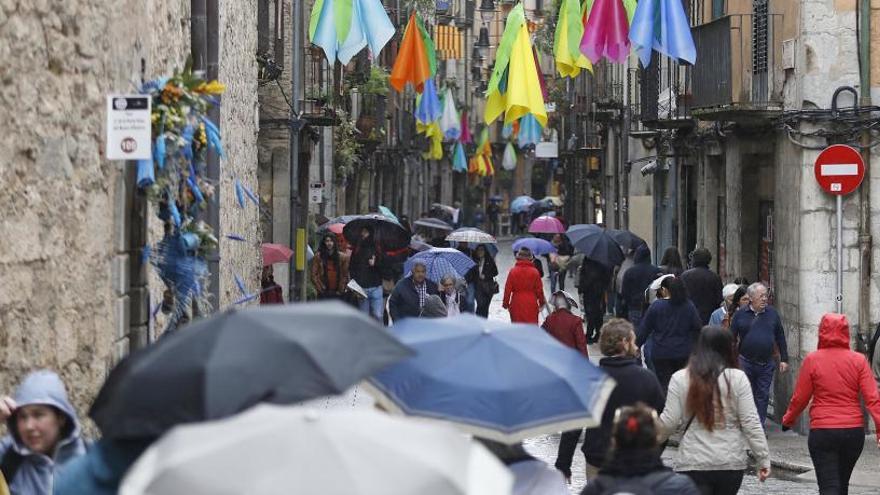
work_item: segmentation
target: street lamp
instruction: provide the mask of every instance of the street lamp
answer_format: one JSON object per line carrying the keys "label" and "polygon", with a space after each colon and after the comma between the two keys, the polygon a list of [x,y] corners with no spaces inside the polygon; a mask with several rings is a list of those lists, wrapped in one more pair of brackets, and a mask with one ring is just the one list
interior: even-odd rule
{"label": "street lamp", "polygon": [[495,9],[494,0],[482,0],[478,9],[477,9],[484,23],[487,23],[494,18],[495,13]]}
{"label": "street lamp", "polygon": [[[480,56],[484,59],[488,58],[488,53],[491,46],[489,40],[489,31],[488,26],[484,24],[480,29],[479,34],[478,40],[474,46],[479,52]],[[486,0],[490,2],[492,0]]]}

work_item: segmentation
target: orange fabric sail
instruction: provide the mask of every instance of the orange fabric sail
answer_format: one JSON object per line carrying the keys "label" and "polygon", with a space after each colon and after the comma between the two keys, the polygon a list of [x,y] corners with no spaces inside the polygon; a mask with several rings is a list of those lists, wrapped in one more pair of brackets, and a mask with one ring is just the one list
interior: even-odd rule
{"label": "orange fabric sail", "polygon": [[399,92],[403,91],[407,82],[411,83],[417,92],[422,93],[424,82],[431,77],[431,68],[427,51],[416,20],[415,14],[412,14],[407,24],[389,80],[390,84]]}

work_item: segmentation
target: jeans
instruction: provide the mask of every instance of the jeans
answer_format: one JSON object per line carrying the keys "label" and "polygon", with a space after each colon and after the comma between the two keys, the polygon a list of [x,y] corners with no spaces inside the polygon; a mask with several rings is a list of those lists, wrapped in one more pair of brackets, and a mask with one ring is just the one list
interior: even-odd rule
{"label": "jeans", "polygon": [[551,295],[556,292],[557,283],[557,279],[559,272],[555,270],[550,270],[549,273],[550,287],[550,291]]}
{"label": "jeans", "polygon": [[683,358],[668,359],[662,358],[653,358],[653,368],[659,382],[665,394],[667,392],[671,376],[677,371],[687,366],[688,358]]}
{"label": "jeans", "polygon": [[740,355],[739,361],[740,367],[747,376],[750,382],[757,410],[762,427],[763,427],[766,418],[769,401],[769,394],[770,388],[776,367],[776,363],[772,359],[765,363],[754,362]]}
{"label": "jeans", "polygon": [[472,282],[467,284],[467,290],[465,295],[465,299],[467,304],[469,308],[475,309],[476,289],[476,283]]}
{"label": "jeans", "polygon": [[680,473],[689,476],[698,489],[701,495],[736,495],[738,492],[742,483],[744,471],[738,470],[731,470],[729,471],[688,471]]}
{"label": "jeans", "polygon": [[368,297],[360,301],[360,310],[371,315],[381,322],[383,320],[384,306],[384,296],[382,286],[363,288]]}
{"label": "jeans", "polygon": [[855,465],[863,450],[865,439],[865,430],[861,427],[856,428],[826,429],[815,429],[810,431],[808,439],[808,447],[815,470],[820,495],[847,495],[850,477]]}
{"label": "jeans", "polygon": [[560,290],[565,290],[565,281],[567,277],[567,270],[561,270],[557,273],[558,285]]}
{"label": "jeans", "polygon": [[566,478],[571,478],[571,467],[576,449],[581,436],[582,430],[579,429],[562,432],[558,449],[557,458],[555,464],[556,469],[563,473]]}

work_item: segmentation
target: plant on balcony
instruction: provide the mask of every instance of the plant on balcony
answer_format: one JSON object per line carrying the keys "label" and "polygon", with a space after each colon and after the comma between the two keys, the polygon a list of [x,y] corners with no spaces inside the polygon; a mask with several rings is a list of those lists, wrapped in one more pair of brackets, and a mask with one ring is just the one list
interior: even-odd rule
{"label": "plant on balcony", "polygon": [[363,83],[357,86],[361,95],[362,107],[361,111],[357,119],[356,126],[362,137],[366,138],[371,136],[380,118],[380,109],[384,108],[384,100],[389,91],[388,78],[388,73],[381,67],[373,65],[370,70],[369,75]]}
{"label": "plant on balcony", "polygon": [[433,21],[436,11],[436,0],[403,0],[403,12],[410,12],[415,10],[420,17],[427,23]]}
{"label": "plant on balcony", "polygon": [[554,1],[553,5],[544,17],[543,21],[535,32],[534,44],[540,53],[552,54],[554,45],[558,7]]}
{"label": "plant on balcony", "polygon": [[336,113],[340,124],[334,128],[334,153],[333,157],[335,176],[337,183],[343,183],[345,179],[352,175],[360,161],[359,154],[361,146],[357,138],[359,132],[355,125],[344,110],[337,108]]}

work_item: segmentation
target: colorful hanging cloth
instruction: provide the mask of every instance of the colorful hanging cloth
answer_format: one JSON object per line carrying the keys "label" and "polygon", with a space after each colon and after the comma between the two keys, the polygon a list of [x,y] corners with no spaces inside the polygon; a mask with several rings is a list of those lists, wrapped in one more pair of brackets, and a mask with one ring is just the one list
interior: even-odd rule
{"label": "colorful hanging cloth", "polygon": [[632,42],[643,66],[647,67],[650,63],[652,49],[671,58],[683,60],[691,64],[696,64],[696,50],[687,16],[680,1],[674,0],[641,0],[638,4],[634,14],[629,32],[629,38]]}
{"label": "colorful hanging cloth", "polygon": [[519,124],[519,131],[517,135],[517,140],[519,148],[522,149],[532,145],[536,145],[541,141],[542,135],[542,128],[541,126],[532,114],[527,114],[520,119]]}
{"label": "colorful hanging cloth", "polygon": [[628,23],[626,10],[620,0],[595,0],[584,29],[584,35],[580,44],[580,49],[593,64],[600,61],[603,56],[614,62],[621,63],[625,61],[629,53],[630,42],[628,36]]}
{"label": "colorful hanging cloth", "polygon": [[582,68],[592,71],[592,64],[580,51],[579,43],[583,36],[584,26],[582,21],[581,8],[578,0],[561,0],[555,34],[553,51],[556,67],[560,76],[574,78],[579,75]]}
{"label": "colorful hanging cloth", "polygon": [[424,82],[424,88],[422,94],[417,97],[416,108],[413,115],[422,123],[427,124],[436,121],[441,117],[442,111],[442,106],[437,94],[433,79],[429,79]]}
{"label": "colorful hanging cloth", "polygon": [[517,164],[517,157],[515,149],[512,143],[508,142],[505,148],[502,163],[502,167],[506,170],[510,171],[515,169]]}
{"label": "colorful hanging cloth", "polygon": [[365,47],[369,47],[374,59],[396,32],[380,0],[316,0],[311,12],[309,28],[309,40],[324,50],[327,60],[332,64],[338,58],[342,64],[348,64],[353,57]]}
{"label": "colorful hanging cloth", "polygon": [[443,110],[440,119],[440,126],[445,139],[450,141],[458,139],[461,135],[460,118],[457,111],[453,94],[450,88],[447,87],[443,100]]}
{"label": "colorful hanging cloth", "polygon": [[460,141],[455,144],[453,155],[453,171],[458,172],[468,172],[468,166],[464,148]]}
{"label": "colorful hanging cloth", "polygon": [[459,140],[462,144],[469,144],[473,142],[472,136],[469,130],[469,126],[468,122],[467,111],[463,110],[461,113],[461,134]]}
{"label": "colorful hanging cloth", "polygon": [[423,92],[424,83],[431,78],[436,70],[436,58],[432,41],[427,35],[417,15],[413,12],[405,29],[395,62],[389,78],[389,84],[399,92],[403,91],[407,82],[413,85],[414,89],[419,93]]}

